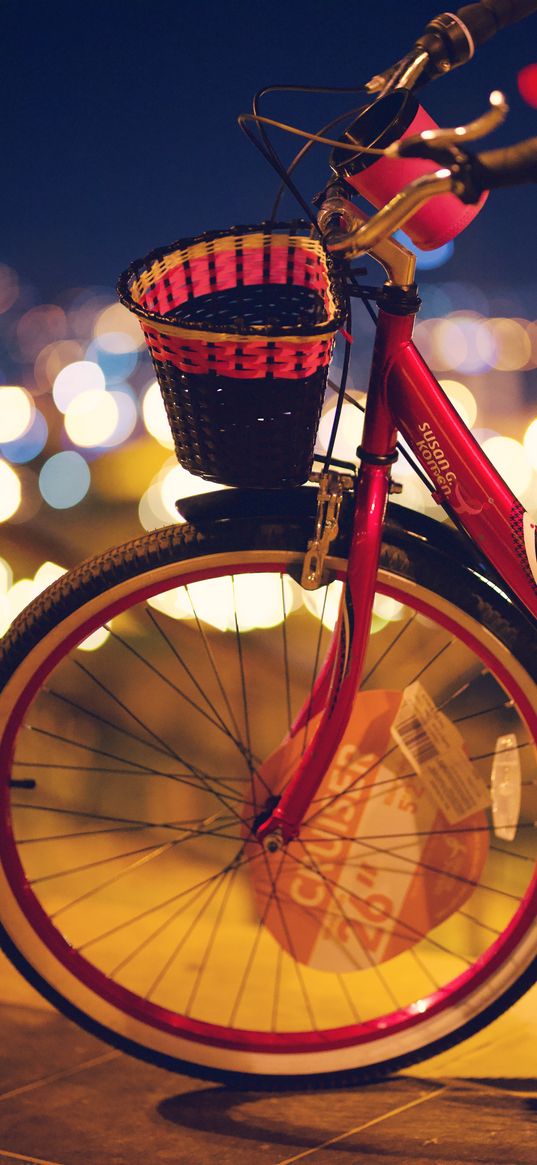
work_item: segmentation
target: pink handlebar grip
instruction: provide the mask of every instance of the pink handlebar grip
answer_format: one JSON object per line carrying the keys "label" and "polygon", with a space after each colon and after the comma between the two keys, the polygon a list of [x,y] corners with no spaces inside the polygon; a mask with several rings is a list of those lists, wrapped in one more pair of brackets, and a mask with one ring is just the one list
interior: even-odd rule
{"label": "pink handlebar grip", "polygon": [[[421,159],[407,158],[380,158],[360,152],[353,155],[343,149],[335,150],[331,159],[333,169],[376,208],[382,207],[406,185],[422,175],[433,173],[440,168],[438,163]],[[348,131],[344,140],[355,139],[359,145],[385,147],[395,140],[436,128],[436,124],[417,102],[409,90],[397,90],[376,102],[361,113]],[[455,194],[445,194],[434,197],[407,220],[403,228],[416,246],[423,250],[430,250],[440,247],[464,230],[476,217],[488,196],[486,191],[475,205],[466,205]]]}

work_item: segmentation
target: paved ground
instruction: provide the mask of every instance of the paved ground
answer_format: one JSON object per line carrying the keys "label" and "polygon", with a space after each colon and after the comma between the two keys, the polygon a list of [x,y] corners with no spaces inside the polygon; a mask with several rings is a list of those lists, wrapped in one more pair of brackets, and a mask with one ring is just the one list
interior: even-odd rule
{"label": "paved ground", "polygon": [[193,1165],[258,1165],[287,1165],[300,1160],[312,1165],[386,1165],[387,1161],[409,1165],[533,1165],[536,1159],[537,1067],[537,991],[531,993],[508,1014],[460,1048],[381,1084],[352,1090],[275,1096],[200,1083],[143,1064],[110,1050],[49,1010],[2,960],[0,967],[2,1043],[0,1053],[0,1165],[17,1162],[27,1165]]}

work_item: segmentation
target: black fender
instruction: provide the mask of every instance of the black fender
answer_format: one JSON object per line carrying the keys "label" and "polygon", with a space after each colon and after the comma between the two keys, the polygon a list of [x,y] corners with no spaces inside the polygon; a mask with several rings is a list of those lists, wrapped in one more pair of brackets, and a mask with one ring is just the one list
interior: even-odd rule
{"label": "black fender", "polygon": [[[293,523],[310,522],[313,534],[317,505],[317,488],[312,486],[275,489],[225,489],[180,499],[176,507],[184,519],[200,529],[209,524],[243,519],[264,522],[289,521]],[[500,580],[466,534],[453,526],[394,503],[389,502],[385,520],[392,540],[403,548],[411,542],[427,545],[446,558],[446,565],[453,564],[475,571],[489,578],[498,585]],[[349,540],[352,526],[353,496],[349,494],[344,497],[341,514],[340,527],[343,538]],[[345,545],[338,540],[338,550]],[[501,589],[506,593],[504,584]]]}

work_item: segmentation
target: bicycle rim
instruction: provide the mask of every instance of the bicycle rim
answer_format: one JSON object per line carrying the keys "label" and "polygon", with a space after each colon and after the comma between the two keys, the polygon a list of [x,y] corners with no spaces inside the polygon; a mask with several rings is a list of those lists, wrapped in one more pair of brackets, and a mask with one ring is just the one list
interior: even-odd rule
{"label": "bicycle rim", "polygon": [[[530,926],[535,912],[534,681],[496,637],[453,604],[384,566],[378,588],[389,601],[377,607],[358,710],[366,725],[359,749],[351,733],[309,812],[301,838],[271,859],[253,838],[254,821],[279,791],[316,725],[306,708],[331,637],[323,622],[332,592],[320,591],[312,614],[294,579],[301,555],[287,549],[284,533],[281,550],[227,551],[165,563],[139,575],[135,567],[97,596],[84,587],[79,604],[35,645],[8,681],[3,697],[2,922],[21,959],[55,995],[121,1043],[163,1062],[214,1074],[233,1072],[285,1077],[365,1070],[434,1048],[504,998],[530,966],[537,943]],[[499,739],[510,738],[522,800],[514,821],[493,824],[489,808],[448,823],[428,790],[416,797],[419,777],[389,731],[404,691],[417,682],[455,729],[476,773],[489,785]],[[301,709],[303,727],[275,773],[272,757]],[[107,641],[91,653],[75,645],[104,627]],[[331,561],[333,577],[344,577],[344,560]]]}

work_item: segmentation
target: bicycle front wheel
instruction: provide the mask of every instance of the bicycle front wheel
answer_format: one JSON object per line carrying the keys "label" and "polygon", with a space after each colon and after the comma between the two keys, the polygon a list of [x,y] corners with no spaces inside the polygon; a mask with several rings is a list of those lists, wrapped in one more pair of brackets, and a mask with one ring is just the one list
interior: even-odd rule
{"label": "bicycle front wheel", "polygon": [[[504,1009],[534,978],[537,935],[534,924],[536,840],[535,730],[537,659],[527,622],[498,590],[443,550],[392,521],[387,524],[364,682],[342,743],[295,842],[271,856],[255,838],[255,824],[281,791],[316,724],[311,696],[330,642],[330,607],[347,568],[343,538],[328,563],[332,583],[310,597],[297,584],[310,526],[303,520],[258,518],[158,530],[81,566],[58,581],[23,613],[6,639],[1,660],[0,918],[3,947],[30,982],[67,1015],[126,1050],[173,1068],[218,1079],[236,1074],[267,1083],[356,1077],[403,1065],[463,1037]],[[425,780],[432,745],[427,726],[431,714],[448,741],[448,789],[443,801],[437,778]],[[470,801],[455,805],[460,768],[471,775]]]}

